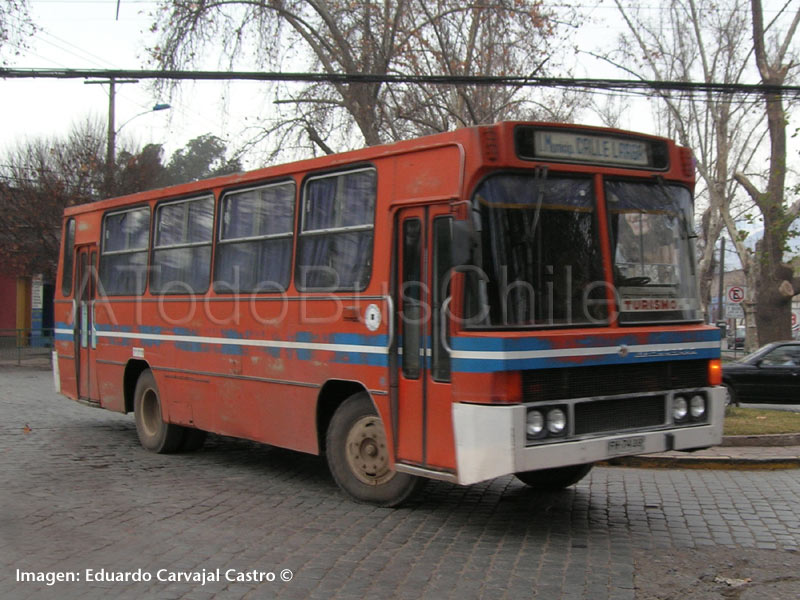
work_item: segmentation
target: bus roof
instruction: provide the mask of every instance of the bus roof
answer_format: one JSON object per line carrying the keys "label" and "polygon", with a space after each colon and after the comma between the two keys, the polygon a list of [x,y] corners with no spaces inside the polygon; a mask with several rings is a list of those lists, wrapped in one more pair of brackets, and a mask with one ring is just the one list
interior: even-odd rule
{"label": "bus roof", "polygon": [[479,135],[482,130],[497,129],[507,132],[520,125],[553,129],[590,131],[621,136],[634,136],[641,139],[671,141],[663,137],[612,128],[573,124],[527,121],[506,121],[488,125],[473,126],[392,143],[364,148],[328,155],[284,163],[243,172],[178,184],[68,207],[64,211],[64,216],[69,216],[130,205],[168,197],[181,197],[221,188],[236,187],[273,178],[287,177],[298,172],[312,171],[372,160],[444,145],[459,145],[480,144]]}

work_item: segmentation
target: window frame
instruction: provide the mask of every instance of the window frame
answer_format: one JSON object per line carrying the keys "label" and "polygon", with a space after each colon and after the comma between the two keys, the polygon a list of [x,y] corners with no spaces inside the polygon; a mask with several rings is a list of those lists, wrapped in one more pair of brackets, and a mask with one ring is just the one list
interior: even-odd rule
{"label": "window frame", "polygon": [[[339,286],[333,289],[305,285],[304,281],[298,270],[309,265],[301,265],[299,260],[301,248],[305,238],[327,235],[336,235],[349,233],[372,232],[371,246],[369,254],[370,258],[374,257],[375,241],[374,234],[378,200],[378,168],[371,164],[359,166],[352,166],[344,170],[331,171],[307,176],[303,182],[299,202],[299,211],[297,239],[295,246],[295,260],[294,269],[295,285],[298,291],[305,292],[363,292],[368,288],[372,279],[374,261],[370,260],[369,271],[366,275],[363,286],[359,288]],[[371,222],[367,224],[333,227],[328,227],[317,229],[306,229],[307,218],[309,213],[308,198],[308,189],[310,184],[317,180],[343,177],[364,172],[374,172],[373,200],[371,214]],[[335,216],[340,217],[341,213],[337,211]]]}
{"label": "window frame", "polygon": [[[98,272],[98,280],[102,287],[103,295],[108,296],[139,296],[145,294],[148,286],[149,272],[149,256],[152,238],[153,212],[149,204],[141,204],[119,209],[111,209],[105,212],[102,218]],[[109,256],[131,255],[145,253],[145,277],[140,289],[135,289],[131,292],[119,292],[113,291],[109,292],[106,285],[107,281],[104,277],[104,257]],[[107,242],[106,230],[108,219],[111,217],[143,210],[147,212],[147,240],[144,247],[128,248],[121,250],[106,250]]]}
{"label": "window frame", "polygon": [[[212,270],[212,288],[216,294],[259,293],[282,293],[289,289],[292,280],[294,256],[294,242],[297,217],[298,194],[298,187],[296,181],[292,178],[288,178],[237,189],[226,190],[221,195],[219,203],[219,218],[214,239],[215,247]],[[289,268],[286,279],[286,284],[283,288],[267,289],[224,289],[218,286],[218,265],[219,251],[221,247],[244,243],[274,240],[279,239],[291,239],[291,249],[289,261]],[[292,208],[291,222],[286,232],[256,236],[223,238],[223,232],[226,201],[233,196],[244,193],[289,185],[292,189],[291,209]]]}
{"label": "window frame", "polygon": [[75,218],[70,216],[65,223],[62,244],[62,250],[63,254],[61,274],[62,278],[61,287],[61,295],[64,297],[70,297],[73,292],[74,256],[75,236],[77,227]]}
{"label": "window frame", "polygon": [[[681,263],[686,258],[689,274],[694,280],[694,286],[690,286],[689,292],[695,294],[689,299],[698,303],[694,317],[657,319],[652,317],[635,319],[623,318],[622,303],[625,299],[615,281],[611,280],[615,290],[616,302],[617,324],[622,327],[655,326],[678,324],[702,323],[699,292],[692,289],[699,285],[700,278],[696,256],[696,247],[692,241],[693,232],[690,228],[687,232],[687,239],[681,241],[689,246],[670,246],[674,249],[678,249],[679,255],[678,269],[681,276],[676,278],[676,290],[685,284],[685,275],[680,271],[685,266]],[[688,193],[690,206],[689,215],[693,214],[696,199],[692,190],[686,183],[672,180],[663,181],[651,179],[603,174],[602,182],[606,208],[606,233],[611,253],[610,258],[612,271],[617,270],[616,249],[619,243],[618,233],[613,231],[613,214],[626,214],[615,210],[610,206],[608,190],[609,184],[636,184],[655,187],[659,186],[681,188]],[[664,210],[655,209],[648,211],[638,210],[628,211],[632,214],[666,214]],[[641,311],[646,315],[653,315],[654,312]],[[664,288],[670,284],[663,284]]]}
{"label": "window frame", "polygon": [[[591,214],[592,240],[598,263],[591,268],[598,268],[599,282],[606,284],[603,262],[603,253],[602,249],[604,230],[608,225],[601,220],[600,201],[596,178],[598,171],[585,172],[568,169],[562,170],[548,170],[545,181],[552,179],[567,179],[577,181],[585,181],[589,183],[591,194],[588,210],[575,210],[569,206],[548,205],[548,210],[562,210]],[[588,301],[601,303],[605,312],[603,318],[596,317],[583,321],[523,324],[485,323],[472,322],[475,316],[465,318],[464,329],[472,332],[535,331],[601,328],[611,326],[614,309],[604,297]],[[468,195],[470,206],[474,210],[477,191],[490,179],[500,176],[519,176],[536,177],[536,169],[501,168],[486,173],[471,188]],[[468,271],[463,283],[464,305],[466,306],[470,283]],[[483,265],[470,265],[482,269]],[[486,313],[487,319],[491,313]]]}
{"label": "window frame", "polygon": [[[214,192],[209,190],[203,193],[193,196],[159,202],[154,208],[151,229],[149,265],[150,277],[150,293],[169,295],[179,295],[202,294],[207,293],[210,287],[213,270],[213,254],[215,237],[214,233],[217,213],[217,202]],[[174,250],[199,248],[209,246],[209,257],[208,272],[204,288],[184,291],[165,291],[161,289],[153,289],[153,271],[157,265],[155,260],[156,252]],[[159,246],[158,241],[159,231],[158,226],[160,213],[163,207],[202,201],[210,199],[212,210],[212,221],[209,229],[210,233],[208,241],[198,242],[187,242],[175,244],[170,244]],[[188,210],[184,220],[184,234],[189,230]]]}

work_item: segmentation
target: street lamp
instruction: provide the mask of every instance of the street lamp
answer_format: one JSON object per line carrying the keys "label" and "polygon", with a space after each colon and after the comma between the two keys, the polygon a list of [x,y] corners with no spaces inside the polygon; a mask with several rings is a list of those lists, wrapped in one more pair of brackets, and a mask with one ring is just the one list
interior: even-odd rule
{"label": "street lamp", "polygon": [[85,84],[109,84],[109,102],[108,125],[105,185],[105,191],[108,196],[111,192],[115,159],[115,148],[116,134],[128,123],[134,119],[145,114],[152,112],[170,109],[170,105],[166,103],[156,103],[151,109],[135,115],[123,123],[119,128],[115,128],[115,90],[117,84],[130,83],[138,83],[137,79],[129,79],[119,80],[112,76],[106,80],[84,81]]}
{"label": "street lamp", "polygon": [[115,166],[115,151],[116,137],[123,127],[136,118],[154,112],[171,109],[171,105],[167,103],[156,103],[152,108],[135,115],[124,122],[118,128],[114,129],[113,115],[113,111],[110,112],[107,146],[106,194],[110,196],[112,188],[113,176]]}
{"label": "street lamp", "polygon": [[156,103],[152,108],[135,115],[124,122],[114,131],[114,137],[120,132],[123,127],[136,118],[153,112],[167,110],[171,108],[171,105],[167,103]]}

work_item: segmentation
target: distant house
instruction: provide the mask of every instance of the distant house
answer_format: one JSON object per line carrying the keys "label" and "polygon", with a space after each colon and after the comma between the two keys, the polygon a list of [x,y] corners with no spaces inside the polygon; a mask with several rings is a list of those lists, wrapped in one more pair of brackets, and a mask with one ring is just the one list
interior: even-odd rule
{"label": "distant house", "polygon": [[0,330],[27,329],[31,327],[31,310],[30,306],[31,296],[31,279],[27,277],[21,277],[16,274],[0,272]]}
{"label": "distant house", "polygon": [[[25,272],[13,264],[10,256],[12,245],[7,233],[0,229],[0,304],[0,336],[7,337],[14,335],[16,330],[23,330],[22,338],[27,342],[31,341],[36,345],[41,345],[41,335],[49,336],[53,326],[52,308],[53,292],[52,284],[43,280],[41,275]],[[0,185],[0,207],[7,203],[10,194],[14,194],[14,189],[6,185]]]}

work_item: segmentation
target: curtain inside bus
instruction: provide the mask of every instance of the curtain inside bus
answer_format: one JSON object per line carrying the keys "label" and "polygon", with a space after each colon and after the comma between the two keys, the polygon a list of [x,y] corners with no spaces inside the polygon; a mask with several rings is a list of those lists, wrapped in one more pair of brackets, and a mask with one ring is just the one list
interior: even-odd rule
{"label": "curtain inside bus", "polygon": [[596,221],[592,180],[587,178],[543,178],[525,174],[499,174],[486,179],[475,192],[474,205],[481,242],[476,269],[468,273],[467,315],[468,325],[506,327],[562,325],[605,322],[607,310],[603,299],[605,293],[601,258]]}

